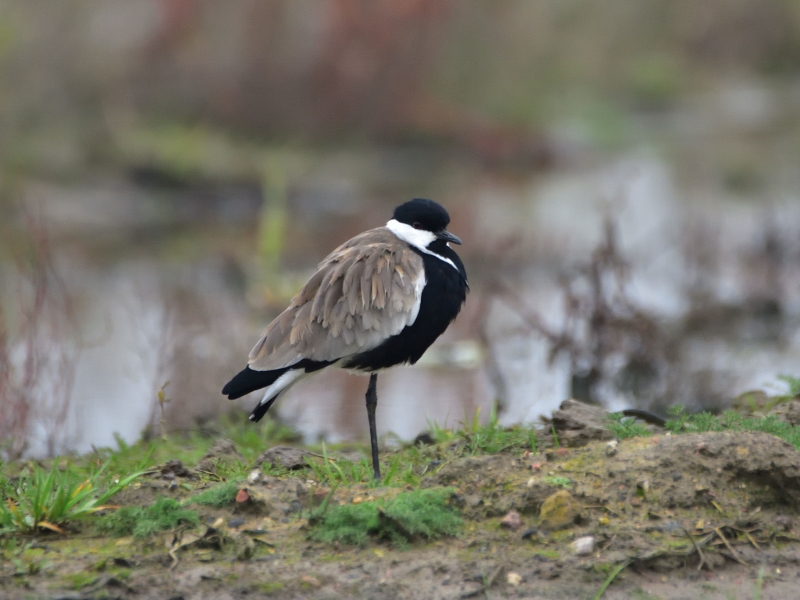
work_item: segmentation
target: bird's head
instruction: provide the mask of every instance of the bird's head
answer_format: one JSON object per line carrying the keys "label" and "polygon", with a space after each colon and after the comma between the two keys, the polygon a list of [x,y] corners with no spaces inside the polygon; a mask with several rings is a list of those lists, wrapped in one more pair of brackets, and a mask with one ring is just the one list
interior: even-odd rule
{"label": "bird's head", "polygon": [[386,225],[400,238],[417,247],[424,248],[437,241],[450,242],[461,245],[462,241],[459,238],[446,230],[450,220],[447,210],[439,204],[429,199],[416,198],[397,207],[393,214],[393,218]]}

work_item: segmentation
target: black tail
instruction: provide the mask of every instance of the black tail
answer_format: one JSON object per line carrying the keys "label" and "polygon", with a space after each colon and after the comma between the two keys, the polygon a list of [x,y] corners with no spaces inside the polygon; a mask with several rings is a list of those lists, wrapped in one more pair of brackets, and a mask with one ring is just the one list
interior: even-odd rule
{"label": "black tail", "polygon": [[229,381],[222,389],[222,394],[227,395],[230,400],[237,399],[251,392],[268,386],[275,382],[279,377],[288,371],[290,367],[266,371],[260,371],[251,369],[247,366]]}

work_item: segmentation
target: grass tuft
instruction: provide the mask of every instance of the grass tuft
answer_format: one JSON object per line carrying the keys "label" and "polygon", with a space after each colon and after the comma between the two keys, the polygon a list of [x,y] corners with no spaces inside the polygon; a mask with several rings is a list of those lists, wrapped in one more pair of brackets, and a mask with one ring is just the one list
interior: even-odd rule
{"label": "grass tuft", "polygon": [[82,518],[104,509],[111,497],[126,487],[142,474],[140,470],[124,478],[112,481],[104,475],[108,462],[85,478],[70,468],[69,463],[63,472],[58,469],[58,463],[54,462],[53,467],[48,471],[34,463],[13,484],[5,477],[1,484],[4,500],[0,505],[0,533],[19,532],[31,532],[45,529],[62,533],[61,527],[70,521]]}
{"label": "grass tuft", "polygon": [[105,533],[119,537],[133,535],[140,538],[162,531],[174,529],[181,525],[187,525],[194,526],[200,523],[199,514],[195,511],[184,508],[179,502],[173,499],[163,497],[156,500],[154,504],[148,507],[131,506],[122,508],[110,514],[102,516],[98,523],[98,528]]}
{"label": "grass tuft", "polygon": [[619,439],[626,439],[634,437],[644,437],[652,435],[652,432],[644,425],[632,417],[626,417],[621,413],[611,413],[606,416],[606,422],[605,426]]}
{"label": "grass tuft", "polygon": [[234,502],[240,486],[237,482],[228,482],[211,487],[198,494],[190,499],[188,502],[220,508],[230,505]]}
{"label": "grass tuft", "polygon": [[372,539],[385,539],[397,546],[405,546],[416,538],[433,539],[446,535],[458,535],[462,525],[461,517],[447,503],[453,491],[452,487],[401,493],[391,500],[371,502],[354,505],[330,506],[322,514],[311,518],[312,529],[311,538],[323,542],[336,542],[353,545],[363,545]]}
{"label": "grass tuft", "polygon": [[[791,444],[796,448],[800,449],[800,427],[789,424],[776,415],[745,415],[732,411],[728,411],[720,415],[704,412],[693,414],[687,414],[682,406],[677,405],[670,408],[669,412],[672,418],[667,421],[665,425],[666,429],[675,434],[698,433],[726,431],[754,431],[767,433],[783,439]],[[607,427],[620,439],[649,436],[653,433],[642,425],[617,413],[608,415]]]}

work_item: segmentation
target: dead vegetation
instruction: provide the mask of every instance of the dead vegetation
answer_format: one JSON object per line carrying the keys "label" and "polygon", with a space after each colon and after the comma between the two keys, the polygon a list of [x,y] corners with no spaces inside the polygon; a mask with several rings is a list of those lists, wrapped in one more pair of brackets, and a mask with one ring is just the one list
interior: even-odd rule
{"label": "dead vegetation", "polygon": [[15,259],[6,289],[13,289],[14,293],[0,298],[0,450],[5,457],[13,460],[24,454],[33,439],[40,444],[45,453],[51,456],[67,448],[63,424],[69,413],[79,345],[77,326],[71,300],[55,263],[55,258],[44,224],[36,213],[21,209],[26,234],[25,243],[11,252]]}
{"label": "dead vegetation", "polygon": [[[502,277],[502,266],[491,278],[490,289],[498,290],[495,297],[514,310],[529,333],[548,342],[550,364],[560,357],[567,357],[571,375],[571,396],[586,402],[606,405],[612,400],[624,399],[629,405],[665,414],[669,407],[678,404],[698,410],[722,410],[734,400],[725,395],[706,366],[697,364],[688,348],[698,339],[738,344],[759,343],[786,345],[790,330],[786,306],[795,271],[789,257],[796,253],[792,230],[775,226],[774,219],[764,218],[760,240],[739,253],[723,273],[722,244],[711,225],[700,220],[692,222],[681,237],[683,274],[680,291],[688,308],[678,316],[666,317],[646,308],[638,301],[634,284],[634,262],[621,249],[619,226],[610,214],[605,218],[602,238],[586,261],[560,274],[558,279],[563,309],[557,327]],[[740,286],[741,302],[725,297],[720,289],[734,276]],[[490,354],[487,362],[500,397],[506,385]]]}

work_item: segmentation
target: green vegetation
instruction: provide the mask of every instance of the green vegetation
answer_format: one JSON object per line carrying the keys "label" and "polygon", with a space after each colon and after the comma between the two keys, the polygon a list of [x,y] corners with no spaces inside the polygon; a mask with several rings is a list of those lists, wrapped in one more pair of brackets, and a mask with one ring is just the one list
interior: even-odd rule
{"label": "green vegetation", "polygon": [[607,589],[614,580],[619,574],[623,570],[629,565],[631,561],[625,561],[621,563],[610,573],[597,592],[593,600],[599,600],[603,595]]}
{"label": "green vegetation", "polygon": [[211,448],[218,439],[225,438],[232,440],[241,456],[241,460],[220,460],[216,463],[223,467],[217,478],[244,477],[247,473],[247,465],[252,465],[260,453],[271,446],[296,442],[299,438],[295,431],[272,420],[267,420],[254,424],[235,415],[225,415],[216,424],[213,432],[193,431],[170,435],[167,440],[155,439],[144,440],[135,444],[127,444],[121,437],[117,437],[117,449],[105,448],[99,449],[85,457],[90,462],[109,462],[109,471],[120,473],[130,472],[144,465],[162,464],[172,459],[177,459],[189,465],[195,465]]}
{"label": "green vegetation", "polygon": [[430,435],[435,443],[431,445],[408,445],[393,453],[381,454],[384,476],[376,483],[372,478],[372,465],[367,457],[355,462],[335,457],[324,442],[321,446],[321,458],[307,459],[309,468],[316,480],[330,486],[347,486],[363,482],[371,487],[386,486],[415,486],[439,464],[461,457],[504,452],[520,452],[531,449],[535,452],[537,448],[535,429],[523,426],[504,427],[499,423],[495,409],[490,415],[487,423],[480,424],[480,409],[468,423],[456,430],[444,428],[435,423],[430,424]]}
{"label": "green vegetation", "polygon": [[161,497],[148,507],[131,506],[122,508],[100,518],[97,525],[99,530],[105,533],[120,537],[132,535],[139,538],[143,538],[154,533],[174,529],[181,525],[195,526],[201,523],[197,511],[187,509],[179,502],[170,498]]}
{"label": "green vegetation", "polygon": [[800,396],[800,378],[787,375],[779,375],[778,379],[786,383],[788,387],[788,393],[777,397],[782,400],[790,400]]}
{"label": "green vegetation", "polygon": [[480,407],[476,411],[470,423],[464,423],[462,428],[454,431],[442,428],[435,424],[431,424],[432,437],[439,443],[450,442],[461,442],[463,446],[463,455],[493,454],[510,450],[536,449],[536,437],[534,428],[518,425],[507,427],[500,425],[495,405],[490,413],[488,422],[480,425]]}
{"label": "green vegetation", "polygon": [[337,542],[355,545],[364,545],[371,539],[385,539],[398,546],[405,546],[415,538],[433,539],[446,535],[458,535],[462,524],[461,519],[447,502],[453,491],[452,487],[426,490],[418,490],[399,494],[392,499],[358,504],[328,507],[326,502],[321,508],[318,515],[312,516],[312,539],[325,542]]}
{"label": "green vegetation", "polygon": [[566,477],[560,476],[544,476],[544,482],[552,486],[567,488],[572,484],[572,480]]}
{"label": "green vegetation", "polygon": [[631,417],[626,417],[621,413],[611,413],[606,416],[606,428],[610,430],[618,439],[627,439],[633,437],[643,437],[652,435],[652,432],[642,423]]}
{"label": "green vegetation", "polygon": [[[767,433],[785,440],[800,450],[800,428],[789,424],[776,415],[745,415],[732,411],[727,411],[720,415],[704,412],[693,414],[687,414],[682,406],[677,405],[670,408],[669,412],[672,418],[665,423],[666,430],[676,434],[728,431],[755,431]],[[608,414],[607,426],[619,439],[652,436],[654,432],[633,418],[625,417],[619,413]]]}
{"label": "green vegetation", "polygon": [[220,484],[203,491],[190,499],[189,502],[193,503],[221,508],[229,505],[233,503],[239,489],[239,484],[234,481]]}
{"label": "green vegetation", "polygon": [[96,574],[85,572],[72,573],[64,577],[70,582],[72,589],[77,590],[93,584],[98,580],[98,576]]}
{"label": "green vegetation", "polygon": [[29,533],[43,528],[61,533],[61,527],[70,521],[84,517],[103,509],[111,497],[126,487],[143,473],[139,470],[124,478],[111,481],[104,475],[108,461],[101,468],[84,478],[67,464],[63,472],[55,462],[49,471],[34,463],[22,473],[14,483],[4,476],[2,485],[5,502],[0,503],[0,533],[20,531]]}

